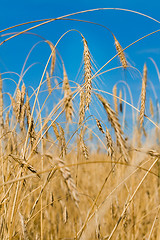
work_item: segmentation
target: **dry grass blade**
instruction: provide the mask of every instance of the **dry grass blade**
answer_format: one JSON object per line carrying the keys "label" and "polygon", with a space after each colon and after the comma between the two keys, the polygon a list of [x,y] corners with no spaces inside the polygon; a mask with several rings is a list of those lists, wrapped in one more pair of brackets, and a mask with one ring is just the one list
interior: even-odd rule
{"label": "dry grass blade", "polygon": [[91,101],[91,92],[92,88],[91,73],[91,68],[90,53],[87,42],[84,37],[83,39],[84,51],[83,55],[84,53],[84,70],[85,86],[85,95],[86,107],[86,111],[89,107],[89,105]]}
{"label": "dry grass blade", "polygon": [[118,116],[118,109],[117,96],[117,85],[115,84],[113,88],[113,93],[114,97],[113,95],[114,103],[115,111]]}
{"label": "dry grass blade", "polygon": [[72,95],[69,83],[68,77],[65,69],[64,64],[63,63],[63,82],[64,98],[64,108],[66,116],[66,120],[69,122],[73,121],[72,120],[73,110],[72,98]]}
{"label": "dry grass blade", "polygon": [[117,52],[120,59],[120,61],[124,69],[128,68],[127,67],[127,63],[125,55],[123,50],[120,44],[114,35],[113,34],[114,39]]}
{"label": "dry grass blade", "polygon": [[125,142],[125,141],[122,135],[123,133],[122,129],[117,116],[115,112],[112,109],[108,103],[106,99],[105,99],[99,94],[97,94],[97,95],[99,99],[103,105],[106,112],[107,112],[108,118],[109,121],[114,129],[117,141],[117,143],[124,157],[125,161],[128,161],[129,157],[128,158],[127,148]]}
{"label": "dry grass blade", "polygon": [[140,122],[140,127],[142,128],[143,123],[144,119],[145,108],[146,94],[147,77],[147,68],[146,64],[144,64],[143,73],[142,85],[141,94],[141,101],[140,114],[139,118]]}

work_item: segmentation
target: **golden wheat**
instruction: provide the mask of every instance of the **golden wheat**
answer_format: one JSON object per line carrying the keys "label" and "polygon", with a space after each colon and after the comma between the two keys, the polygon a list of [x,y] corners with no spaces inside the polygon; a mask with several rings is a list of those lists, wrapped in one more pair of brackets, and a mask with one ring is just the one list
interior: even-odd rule
{"label": "golden wheat", "polygon": [[84,69],[85,85],[85,95],[86,107],[86,111],[89,107],[89,105],[91,101],[91,95],[92,85],[91,76],[92,78],[91,72],[91,68],[90,53],[87,42],[85,38],[83,38],[84,51],[83,56],[84,54]]}
{"label": "golden wheat", "polygon": [[140,115],[139,114],[140,127],[142,128],[143,123],[144,119],[145,107],[146,93],[147,77],[147,68],[146,64],[144,64],[143,73],[142,85],[141,92],[141,100]]}

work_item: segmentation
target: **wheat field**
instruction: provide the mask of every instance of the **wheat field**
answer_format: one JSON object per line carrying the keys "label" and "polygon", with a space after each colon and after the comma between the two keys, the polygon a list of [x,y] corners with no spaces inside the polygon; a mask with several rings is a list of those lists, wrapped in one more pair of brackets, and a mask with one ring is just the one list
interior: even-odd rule
{"label": "wheat field", "polygon": [[[40,40],[49,47],[50,52],[37,88],[26,86],[24,75],[25,64],[17,81],[12,79],[15,85],[14,91],[4,92],[4,85],[7,78],[7,73],[0,72],[0,160],[1,164],[0,173],[0,239],[6,240],[17,239],[42,239],[49,240],[60,239],[64,240],[81,239],[92,240],[97,239],[134,240],[145,239],[149,240],[160,239],[160,221],[159,217],[160,203],[160,153],[159,149],[160,129],[158,120],[159,112],[159,102],[155,107],[155,100],[147,98],[148,69],[147,64],[143,63],[143,70],[140,74],[141,78],[139,85],[141,92],[138,97],[136,105],[126,97],[124,88],[120,88],[117,81],[112,89],[105,90],[95,85],[95,81],[109,70],[104,69],[111,61],[117,58],[117,64],[114,68],[118,68],[125,77],[132,67],[128,62],[125,54],[128,48],[159,31],[152,32],[123,48],[116,35],[106,26],[101,26],[111,34],[115,50],[112,57],[101,67],[96,70],[88,42],[82,32],[70,29],[63,34],[56,43],[39,36]],[[73,31],[79,34],[83,48],[80,81],[70,79],[58,47],[64,36]],[[3,38],[0,44],[0,48],[22,35],[56,20],[64,20],[68,17],[76,16],[77,12],[56,19],[52,19],[35,21],[33,26],[29,27],[26,23],[21,25],[24,29],[19,32],[14,32],[18,25],[0,31]],[[95,28],[100,24],[87,21],[74,19],[74,21],[81,21],[85,24],[92,24]],[[127,122],[131,118],[132,126],[129,132],[127,129]],[[124,79],[125,83],[131,92],[130,83]],[[136,12],[136,14],[152,19],[149,16]],[[130,106],[131,112],[127,113],[126,106]],[[152,124],[152,128],[148,128],[148,124]],[[9,30],[9,35],[5,34]],[[100,11],[105,9],[96,9]],[[152,60],[156,67],[156,63]]]}

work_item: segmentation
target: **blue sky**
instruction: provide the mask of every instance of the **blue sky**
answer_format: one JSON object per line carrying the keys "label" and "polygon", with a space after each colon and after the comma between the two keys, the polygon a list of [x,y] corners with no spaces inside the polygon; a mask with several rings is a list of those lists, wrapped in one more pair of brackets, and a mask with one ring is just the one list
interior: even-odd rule
{"label": "blue sky", "polygon": [[[6,0],[1,2],[0,26],[1,30],[8,27],[21,23],[39,19],[59,17],[63,15],[78,11],[104,7],[104,8],[113,7],[129,9],[141,12],[159,20],[160,1],[156,0],[148,1],[111,0],[85,1],[87,0],[76,1],[32,0],[22,1],[16,0],[14,1]],[[111,58],[116,54],[113,38],[110,32],[101,27],[85,23],[69,21],[56,21],[31,31],[51,41],[55,44],[63,33],[71,29],[76,29],[82,33],[86,39],[93,58],[98,68],[102,66]],[[160,28],[160,24],[141,16],[129,12],[110,10],[87,13],[71,17],[95,22],[106,26],[113,32],[123,47],[125,47],[139,38],[147,34]],[[156,87],[156,91],[160,90],[157,75],[153,64],[149,58],[153,58],[160,68],[159,58],[160,60],[160,33],[157,33],[145,39],[126,50],[126,55],[128,62],[142,73],[144,62],[147,62],[149,79]],[[0,47],[0,73],[13,71],[20,74],[22,68],[27,55],[33,45],[40,41],[38,37],[25,34],[7,42]],[[79,34],[75,32],[70,32],[62,39],[58,46],[58,51],[63,59],[70,80],[82,82],[81,75],[76,77],[82,63],[83,53],[83,45],[82,40]],[[34,63],[38,63],[28,71],[24,80],[27,86],[31,86],[36,87],[39,83],[42,71],[49,56],[50,50],[45,44],[39,43],[32,53],[27,63],[26,68]],[[115,70],[103,75],[101,80],[94,80],[94,86],[112,93],[112,88],[115,83],[124,79],[124,74],[122,70]],[[141,79],[138,71],[129,68],[126,75],[125,80],[129,85],[133,94],[134,102],[137,108],[141,85]],[[104,70],[116,67],[121,65],[116,57]],[[6,81],[4,84],[5,92],[8,88],[12,91],[14,84]],[[154,97],[149,83],[147,89],[147,97]],[[27,26],[23,26],[0,34],[23,30]],[[5,77],[11,78],[18,82],[18,78],[16,76],[4,74]],[[56,73],[61,74],[60,60],[57,64]],[[126,93],[128,101],[130,102],[128,93]],[[7,37],[0,37],[3,40]],[[111,99],[108,95],[108,100],[111,101]],[[119,84],[120,88],[124,87]]]}

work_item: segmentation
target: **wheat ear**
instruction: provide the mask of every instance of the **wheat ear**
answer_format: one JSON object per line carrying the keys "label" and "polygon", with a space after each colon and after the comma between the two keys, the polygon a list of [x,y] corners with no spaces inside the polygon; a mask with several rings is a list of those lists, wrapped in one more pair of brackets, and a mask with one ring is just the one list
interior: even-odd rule
{"label": "wheat ear", "polygon": [[84,90],[85,89],[81,88],[80,93],[80,99],[79,114],[79,125],[84,121],[85,113],[85,95]]}
{"label": "wheat ear", "polygon": [[154,115],[154,111],[152,99],[150,97],[150,113],[153,119]]}
{"label": "wheat ear", "polygon": [[19,213],[20,219],[22,231],[23,237],[24,240],[29,240],[28,233],[26,227],[26,225],[24,221],[24,218],[20,212]]}
{"label": "wheat ear", "polygon": [[50,75],[52,78],[53,74],[55,68],[56,56],[56,52],[55,47],[52,42],[51,42],[47,40],[46,42],[48,43],[51,49],[52,53],[51,64],[50,71]]}
{"label": "wheat ear", "polygon": [[104,134],[105,133],[99,120],[97,119],[96,118],[96,123],[99,130],[101,132]]}
{"label": "wheat ear", "polygon": [[17,87],[16,96],[16,109],[17,115],[16,113],[17,117],[18,122],[20,120],[21,110],[21,92],[19,88],[20,87]]}
{"label": "wheat ear", "polygon": [[113,35],[115,43],[115,45],[118,55],[120,59],[120,61],[124,69],[128,68],[127,67],[127,63],[125,55],[123,50],[120,44],[114,35]]}
{"label": "wheat ear", "polygon": [[86,107],[86,111],[89,107],[89,105],[91,101],[91,92],[92,88],[91,73],[91,63],[90,58],[91,60],[90,53],[87,42],[85,38],[83,38],[84,51],[83,56],[84,54],[84,71],[85,87],[85,95]]}
{"label": "wheat ear", "polygon": [[74,201],[77,207],[78,207],[79,203],[79,195],[75,184],[70,172],[70,169],[69,168],[65,166],[64,160],[60,159],[61,158],[56,158],[55,160],[59,169],[61,173],[68,190],[69,194]]}
{"label": "wheat ear", "polygon": [[113,95],[115,96],[113,96],[115,111],[118,116],[118,109],[117,96],[117,85],[115,84],[113,88]]}
{"label": "wheat ear", "polygon": [[72,97],[72,93],[70,87],[68,78],[65,67],[64,68],[64,63],[63,66],[63,82],[64,98],[64,107],[66,116],[66,120],[69,122],[73,121],[72,120],[73,110]]}
{"label": "wheat ear", "polygon": [[141,94],[141,101],[140,114],[139,118],[140,124],[141,129],[143,124],[144,119],[145,105],[146,97],[146,93],[147,77],[147,68],[146,64],[144,64],[143,73],[142,85]]}
{"label": "wheat ear", "polygon": [[51,94],[52,90],[50,77],[48,71],[46,71],[46,76],[47,84],[49,95]]}
{"label": "wheat ear", "polygon": [[105,135],[107,140],[108,154],[108,155],[112,157],[112,156],[114,152],[114,150],[112,138],[109,131],[107,127],[106,126],[106,131]]}
{"label": "wheat ear", "polygon": [[110,106],[106,99],[105,99],[99,94],[97,94],[97,95],[99,99],[103,105],[108,117],[108,119],[111,124],[111,125],[114,129],[117,141],[117,143],[124,157],[125,161],[128,161],[129,157],[128,158],[127,148],[125,144],[125,141],[122,135],[123,133],[122,129],[117,116],[116,114]]}

